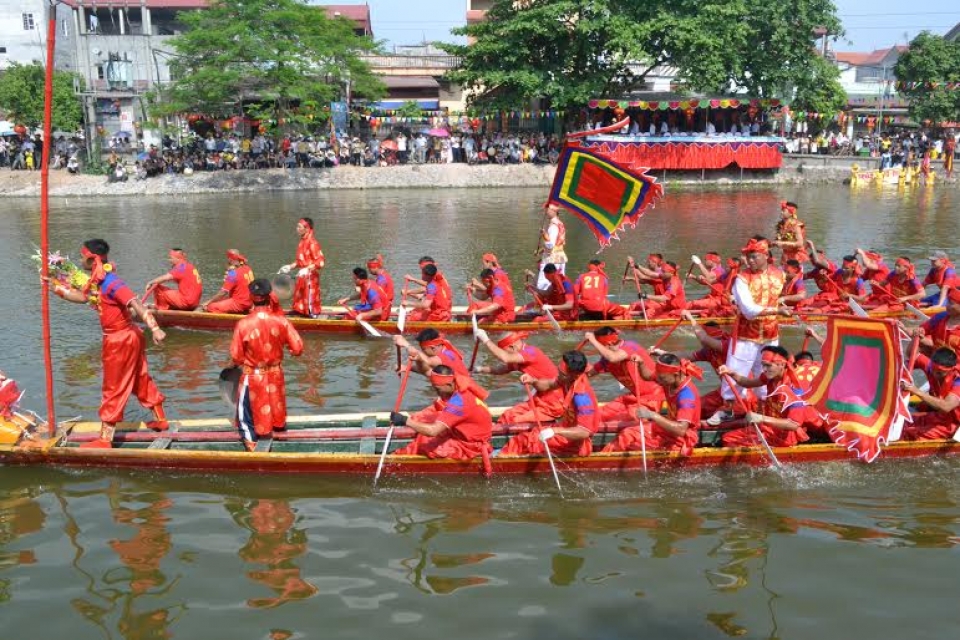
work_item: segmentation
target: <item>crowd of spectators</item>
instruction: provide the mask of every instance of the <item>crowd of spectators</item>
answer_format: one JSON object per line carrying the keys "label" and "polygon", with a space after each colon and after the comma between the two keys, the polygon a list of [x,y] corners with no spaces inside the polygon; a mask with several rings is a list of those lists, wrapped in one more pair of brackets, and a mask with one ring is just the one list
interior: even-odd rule
{"label": "crowd of spectators", "polygon": [[909,160],[922,158],[928,151],[932,161],[942,158],[949,136],[957,140],[957,136],[950,130],[942,136],[931,136],[926,131],[902,130],[880,134],[860,133],[851,138],[840,131],[827,131],[814,134],[794,133],[787,137],[784,144],[785,153],[824,155],[851,156],[878,158],[884,164],[882,168],[903,164]]}

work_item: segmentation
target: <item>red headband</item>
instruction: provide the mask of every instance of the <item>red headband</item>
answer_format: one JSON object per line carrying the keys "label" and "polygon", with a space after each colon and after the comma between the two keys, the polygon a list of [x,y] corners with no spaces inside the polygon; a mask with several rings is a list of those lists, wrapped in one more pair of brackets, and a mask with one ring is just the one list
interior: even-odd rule
{"label": "red headband", "polygon": [[112,270],[112,265],[109,263],[104,264],[102,256],[94,253],[87,249],[86,246],[81,246],[81,256],[85,259],[93,259],[93,266],[91,270],[91,277],[84,285],[82,291],[86,296],[93,285],[99,285],[105,278],[108,272]]}
{"label": "red headband", "polygon": [[497,343],[498,347],[505,349],[511,345],[528,337],[529,334],[525,332],[510,332],[500,340]]}
{"label": "red headband", "polygon": [[864,255],[868,258],[875,261],[883,261],[883,256],[879,253],[871,251],[864,251]]}
{"label": "red headband", "polygon": [[708,252],[705,254],[705,258],[712,260],[719,263],[721,261],[721,257],[718,253],[714,252]]}
{"label": "red headband", "polygon": [[659,374],[677,374],[691,376],[699,380],[703,379],[703,372],[701,368],[688,360],[682,359],[677,365],[665,363],[658,359],[655,365],[655,371]]}
{"label": "red headband", "polygon": [[904,267],[906,270],[906,274],[907,278],[911,279],[915,278],[916,274],[915,269],[915,265],[910,261],[904,258],[899,258],[895,261],[895,265]]}
{"label": "red headband", "polygon": [[704,332],[711,338],[720,338],[726,334],[720,326],[704,325],[703,328]]}
{"label": "red headband", "polygon": [[232,249],[226,250],[226,256],[229,260],[233,260],[238,261],[242,263],[246,263],[246,259],[239,251]]}
{"label": "red headband", "polygon": [[662,258],[654,254],[648,254],[647,261],[655,265],[661,265],[663,262]]}
{"label": "red headband", "polygon": [[312,229],[312,227],[310,223],[305,218],[301,218],[298,222],[303,224],[309,228]]}
{"label": "red headband", "polygon": [[727,261],[727,265],[728,269],[732,269],[738,267],[740,263],[738,262],[740,261],[735,258],[728,258]]}
{"label": "red headband", "polygon": [[672,275],[677,273],[677,268],[672,265],[668,263],[664,262],[661,267],[662,274]]}
{"label": "red headband", "polygon": [[751,238],[745,246],[741,249],[741,253],[747,254],[750,253],[756,253],[769,254],[769,245],[767,240],[758,240]]}
{"label": "red headband", "polygon": [[855,267],[859,265],[858,261],[855,259],[843,259],[842,264],[843,267]]}
{"label": "red headband", "polygon": [[614,331],[612,333],[600,336],[595,336],[596,341],[600,344],[606,346],[610,346],[615,344],[621,340],[620,336],[618,332]]}
{"label": "red headband", "polygon": [[171,249],[168,254],[170,258],[174,260],[179,262],[188,260],[186,255],[182,250]]}
{"label": "red headband", "polygon": [[782,363],[787,364],[789,361],[781,355],[773,351],[762,351],[762,361],[769,363]]}
{"label": "red headband", "polygon": [[791,265],[784,265],[784,270],[787,274],[791,275],[795,275],[800,274],[803,268]]}
{"label": "red headband", "polygon": [[782,211],[788,211],[792,214],[796,214],[797,208],[786,201],[780,201],[780,207]]}
{"label": "red headband", "polygon": [[367,265],[368,268],[382,268],[383,264],[383,260],[382,255],[378,254],[375,258],[368,260]]}
{"label": "red headband", "polygon": [[437,373],[432,369],[429,378],[432,384],[441,385],[453,383],[455,380],[455,374],[441,374]]}
{"label": "red headband", "polygon": [[482,255],[482,260],[487,262],[498,263],[498,260],[496,255],[492,253],[486,253]]}
{"label": "red headband", "polygon": [[438,336],[437,338],[420,342],[420,347],[427,348],[443,344],[445,341],[442,336]]}

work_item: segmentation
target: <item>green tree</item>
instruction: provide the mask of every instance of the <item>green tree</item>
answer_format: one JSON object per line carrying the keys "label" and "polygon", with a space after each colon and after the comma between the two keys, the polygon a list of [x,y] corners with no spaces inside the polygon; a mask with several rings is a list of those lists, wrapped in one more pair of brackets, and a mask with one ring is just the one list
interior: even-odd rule
{"label": "green tree", "polygon": [[657,65],[676,68],[678,83],[686,90],[716,94],[743,91],[754,97],[786,97],[793,87],[812,80],[817,57],[814,42],[816,28],[826,28],[830,34],[842,33],[834,4],[828,0],[808,0],[804,2],[770,3],[765,0],[677,0],[668,3],[651,0],[495,0],[484,21],[453,30],[455,34],[467,36],[473,41],[468,45],[443,45],[447,51],[462,58],[461,66],[447,76],[470,91],[474,105],[496,108],[523,108],[531,99],[546,98],[554,109],[579,109],[592,97],[620,97],[645,86],[645,79]]}
{"label": "green tree", "polygon": [[843,110],[847,105],[847,96],[839,80],[839,69],[829,61],[819,56],[815,56],[810,62],[811,66],[807,75],[796,79],[795,91],[792,101],[793,111],[808,111],[818,113],[835,114]]}
{"label": "green tree", "polygon": [[909,45],[909,50],[901,54],[894,68],[894,73],[900,85],[899,93],[910,98],[910,114],[915,120],[935,123],[960,120],[960,90],[947,88],[946,83],[960,83],[960,43],[946,41],[943,37],[922,31]]}
{"label": "green tree", "polygon": [[[6,112],[8,119],[32,128],[42,127],[44,118],[44,103],[45,69],[39,64],[22,65],[14,63],[0,74],[0,110]],[[82,106],[75,92],[74,81],[81,81],[75,74],[55,70],[53,88],[52,129],[57,130],[73,131],[80,128],[83,115]]]}
{"label": "green tree", "polygon": [[355,35],[353,23],[345,18],[328,19],[322,7],[306,5],[305,0],[215,0],[206,10],[178,14],[188,30],[170,41],[177,55],[170,67],[175,81],[159,95],[152,111],[153,115],[168,115],[190,111],[198,111],[223,116],[241,113],[245,102],[256,103],[255,111],[290,124],[312,120],[299,109],[314,109],[343,95],[348,84],[352,96],[375,99],[384,94],[386,88],[360,56],[379,51],[379,44],[369,38]]}

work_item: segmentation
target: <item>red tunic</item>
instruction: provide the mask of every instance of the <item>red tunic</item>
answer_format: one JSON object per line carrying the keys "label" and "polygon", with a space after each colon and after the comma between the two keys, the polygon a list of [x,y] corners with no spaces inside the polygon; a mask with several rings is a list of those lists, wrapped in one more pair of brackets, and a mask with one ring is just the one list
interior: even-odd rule
{"label": "red tunic", "polygon": [[114,424],[123,420],[125,405],[131,394],[135,395],[142,406],[151,409],[162,403],[164,399],[148,372],[145,350],[146,344],[142,331],[132,324],[128,305],[136,296],[120,278],[111,271],[100,284],[99,293],[91,297],[94,307],[98,312],[103,334],[101,359],[103,371],[102,398],[99,412],[100,418],[104,423]]}
{"label": "red tunic", "polygon": [[960,323],[948,328],[948,323],[950,319],[948,312],[944,311],[935,315],[922,325],[924,334],[931,337],[934,350],[941,347],[945,347],[950,349],[960,355]]}
{"label": "red tunic", "polygon": [[376,276],[376,282],[383,290],[391,305],[392,305],[395,295],[395,290],[392,276],[384,269],[380,269],[378,274]]}
{"label": "red tunic", "polygon": [[296,258],[296,266],[298,270],[313,265],[313,270],[305,277],[297,277],[293,296],[292,309],[298,314],[310,317],[319,315],[321,311],[321,295],[320,270],[325,266],[325,259],[319,243],[315,238],[312,231],[308,231],[299,241]]}
{"label": "red tunic", "polygon": [[492,303],[498,304],[501,308],[492,314],[478,317],[478,322],[493,323],[500,323],[513,322],[516,317],[516,306],[512,290],[508,286],[504,288],[503,281],[495,279],[492,284],[486,288],[487,299],[472,302],[467,309],[468,313],[488,306]]}
{"label": "red tunic", "polygon": [[[554,389],[544,393],[535,392],[533,399],[533,407],[525,400],[504,412],[498,420],[498,424],[515,424],[534,423],[538,419],[545,422],[555,420],[563,413],[563,392],[559,389]],[[528,374],[537,379],[549,380],[557,378],[559,372],[556,366],[543,352],[536,347],[528,344],[518,353],[525,359],[520,364],[510,363],[506,369],[511,372],[516,371]]]}
{"label": "red tunic", "polygon": [[445,458],[463,460],[470,460],[491,451],[490,440],[492,436],[492,419],[486,404],[469,389],[456,391],[446,402],[441,401],[442,408],[434,420],[445,425],[449,428],[437,436],[428,436],[420,434],[408,445],[394,452],[399,455],[422,455],[432,458]]}
{"label": "red tunic", "polygon": [[154,296],[157,309],[164,310],[179,310],[192,311],[198,307],[202,294],[202,283],[199,273],[193,264],[182,260],[167,273],[176,281],[177,289],[159,286],[155,290]]}
{"label": "red tunic", "polygon": [[379,320],[384,321],[389,319],[391,312],[391,301],[380,286],[374,281],[368,279],[361,282],[359,286],[359,303],[356,307],[347,311],[347,316],[351,318],[355,318],[361,313],[375,310],[379,310]]}
{"label": "red tunic", "polygon": [[[596,373],[610,373],[624,388],[624,394],[605,404],[601,409],[601,421],[634,421],[636,408],[641,405],[655,411],[659,410],[664,399],[662,387],[654,381],[644,380],[639,374],[638,367],[629,360],[613,363],[601,358],[592,368]],[[631,355],[638,355],[648,369],[653,370],[656,364],[645,348],[632,341],[624,341],[619,347]],[[638,388],[640,395],[639,401],[635,393]]]}
{"label": "red tunic", "polygon": [[413,321],[445,322],[450,320],[452,316],[452,292],[448,283],[440,271],[427,283],[423,300],[429,302],[429,307],[425,309],[415,309],[409,313],[408,320]]}
{"label": "red tunic", "polygon": [[[642,422],[638,428],[629,427],[620,431],[616,439],[604,447],[603,452],[622,452],[642,450],[643,446],[651,450],[678,451],[688,456],[699,441],[698,431],[701,413],[699,393],[689,378],[671,395],[666,395],[667,417],[671,420],[679,422],[687,422],[688,426],[683,436],[678,437],[664,429],[651,420]],[[644,439],[641,441],[639,428],[644,428]]]}
{"label": "red tunic", "polygon": [[[770,447],[791,447],[808,440],[807,430],[822,430],[823,422],[813,407],[806,404],[800,397],[802,389],[792,389],[781,380],[769,380],[762,373],[760,379],[766,384],[767,396],[760,403],[760,412],[766,416],[789,419],[798,424],[799,428],[793,431],[775,428],[763,423],[758,426]],[[755,427],[750,425],[732,430],[723,434],[722,440],[723,446],[756,446],[760,444]]]}
{"label": "red tunic", "polygon": [[248,265],[244,264],[230,269],[225,274],[222,290],[228,294],[228,298],[208,304],[206,309],[212,313],[247,313],[252,307],[252,302],[249,290],[249,285],[255,278],[253,271]]}
{"label": "red tunic", "polygon": [[0,382],[0,417],[7,418],[11,417],[17,402],[20,398],[21,393],[15,381],[8,378]]}
{"label": "red tunic", "polygon": [[[572,303],[571,309],[564,311],[551,311],[556,320],[577,320],[579,308],[578,304],[576,290],[572,282],[564,275],[558,272],[554,276],[549,289],[541,298],[543,303],[553,306],[557,306]],[[545,314],[536,318],[536,321],[546,321],[547,318]]]}
{"label": "red tunic", "polygon": [[[805,224],[794,216],[786,219],[782,219],[778,222],[777,227],[776,239],[780,241],[787,241],[792,242],[803,241],[804,235]],[[802,264],[807,261],[809,257],[805,249],[794,247],[783,247],[782,252],[781,263],[784,264],[790,259],[796,260]]]}
{"label": "red tunic", "polygon": [[242,438],[248,441],[256,441],[257,437],[269,435],[274,430],[284,429],[286,422],[285,382],[282,366],[284,345],[295,357],[303,352],[303,342],[296,330],[286,318],[258,307],[237,323],[231,343],[230,354],[234,363],[243,367],[238,396],[237,421]]}
{"label": "red tunic", "polygon": [[[927,406],[928,411],[924,411],[914,414],[912,424],[905,425],[902,434],[902,440],[930,440],[951,438],[960,424],[960,407],[948,412],[937,411]],[[930,385],[930,394],[938,398],[945,399],[951,395],[960,397],[960,376],[956,369],[948,374],[942,381],[936,378],[933,371],[933,364],[930,358],[922,354],[918,356],[914,369],[923,369]]]}
{"label": "red tunic", "polygon": [[[581,375],[576,379],[571,387],[566,389],[555,389],[563,394],[562,402],[563,410],[556,426],[560,428],[574,428],[578,426],[585,428],[590,432],[590,436],[582,440],[568,440],[565,436],[556,435],[547,441],[552,453],[559,456],[588,456],[592,451],[592,435],[599,429],[600,419],[597,400],[586,375]],[[522,455],[545,454],[544,445],[539,439],[539,434],[546,425],[541,426],[515,436],[508,441],[501,451],[501,455]]]}

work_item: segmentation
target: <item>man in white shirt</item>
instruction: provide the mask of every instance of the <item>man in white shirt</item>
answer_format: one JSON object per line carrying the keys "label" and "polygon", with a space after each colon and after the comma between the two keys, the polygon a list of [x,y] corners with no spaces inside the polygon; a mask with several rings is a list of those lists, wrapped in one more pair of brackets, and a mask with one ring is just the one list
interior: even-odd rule
{"label": "man in white shirt", "polygon": [[537,284],[537,289],[544,290],[550,287],[551,283],[546,278],[543,271],[545,264],[555,264],[559,273],[564,274],[567,261],[567,257],[565,253],[565,224],[559,220],[559,206],[550,203],[546,208],[545,212],[548,222],[547,227],[541,230],[543,247]]}

